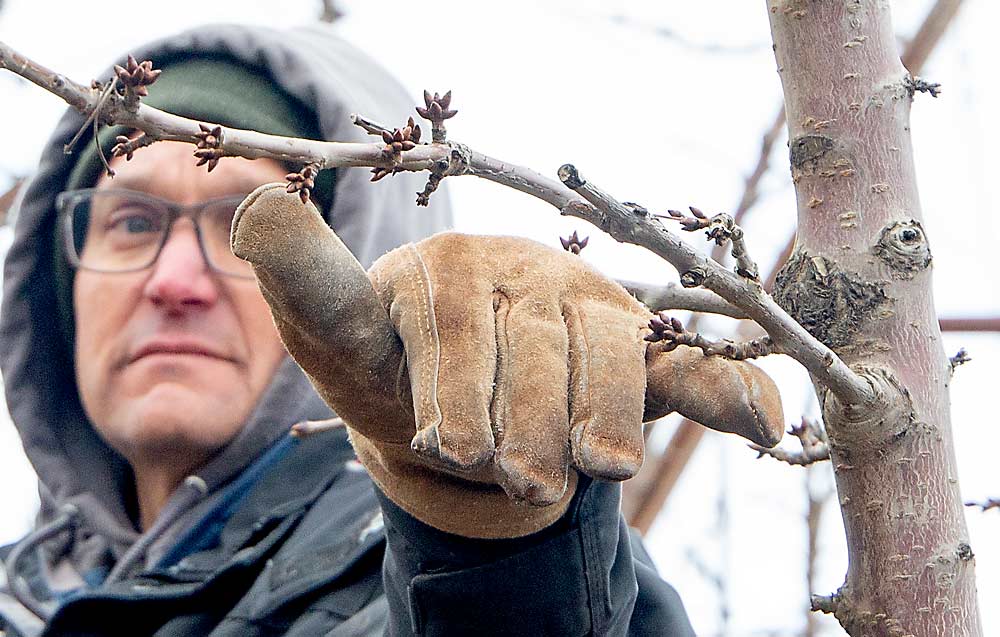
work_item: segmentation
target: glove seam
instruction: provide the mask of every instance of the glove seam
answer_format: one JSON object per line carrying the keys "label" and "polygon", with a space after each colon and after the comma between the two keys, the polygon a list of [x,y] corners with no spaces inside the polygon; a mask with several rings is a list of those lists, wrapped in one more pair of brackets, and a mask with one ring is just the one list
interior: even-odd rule
{"label": "glove seam", "polygon": [[[437,401],[436,383],[440,362],[440,342],[437,332],[433,304],[433,291],[426,265],[415,245],[409,244],[406,248],[411,254],[410,265],[413,271],[413,277],[419,286],[418,302],[420,322],[418,326],[421,339],[429,343],[433,359],[432,364],[421,364],[420,377],[420,399],[421,407],[417,415],[417,429],[421,430],[434,424],[439,424],[441,419],[441,411]],[[428,412],[433,415],[433,422],[425,422]],[[429,348],[420,348],[425,352]]]}

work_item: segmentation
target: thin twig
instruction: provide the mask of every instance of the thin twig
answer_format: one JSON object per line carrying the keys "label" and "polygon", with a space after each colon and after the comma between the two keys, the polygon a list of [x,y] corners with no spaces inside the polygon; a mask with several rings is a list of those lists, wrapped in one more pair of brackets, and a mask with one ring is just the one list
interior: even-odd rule
{"label": "thin twig", "polygon": [[339,429],[345,427],[346,423],[339,417],[334,417],[329,419],[317,421],[303,421],[292,426],[289,433],[294,437],[305,437],[328,431]]}
{"label": "thin twig", "polygon": [[[114,80],[110,80],[107,84],[101,91],[94,105],[89,111],[86,119],[68,143],[64,145],[63,152],[69,154],[91,124],[95,124],[95,140],[96,138],[96,125],[99,114],[103,106],[111,96],[114,90]],[[94,91],[100,87],[95,86]]]}
{"label": "thin twig", "polygon": [[[819,494],[814,491],[813,484],[818,473],[815,467],[806,468],[805,487],[808,502],[806,515],[807,539],[806,590],[811,591],[816,588],[817,570],[819,559],[819,540],[822,517],[826,505],[835,489],[829,486]],[[803,637],[815,637],[819,628],[816,615],[810,609],[806,614],[806,629]]]}
{"label": "thin twig", "polygon": [[990,498],[983,502],[970,501],[965,503],[965,506],[974,507],[980,507],[981,511],[984,512],[991,509],[995,509],[1000,510],[1000,498]]}
{"label": "thin twig", "polygon": [[352,123],[365,130],[368,134],[380,136],[384,133],[390,133],[391,135],[392,130],[378,123],[368,119],[358,114],[351,114],[351,119]]}
{"label": "thin twig", "polygon": [[750,43],[739,45],[734,45],[729,42],[723,43],[706,43],[697,39],[689,39],[681,32],[665,26],[651,26],[648,20],[635,18],[625,15],[613,15],[610,19],[615,23],[627,28],[649,33],[671,41],[682,47],[702,53],[713,54],[723,54],[746,55],[765,50],[770,45],[762,43]]}
{"label": "thin twig", "polygon": [[110,166],[99,141],[99,119],[95,116],[92,120],[93,132],[92,138],[97,151],[98,156],[108,177],[114,177],[116,173]]}
{"label": "thin twig", "polygon": [[960,348],[958,352],[953,356],[949,358],[951,372],[954,373],[956,368],[972,360],[972,359],[964,348]]}
{"label": "thin twig", "polygon": [[752,449],[758,452],[758,458],[769,456],[777,460],[796,466],[807,466],[817,462],[830,459],[830,452],[829,443],[826,433],[818,422],[803,418],[799,426],[793,426],[789,433],[796,437],[801,445],[801,451],[791,451],[779,448],[770,449],[755,444],[747,445]]}

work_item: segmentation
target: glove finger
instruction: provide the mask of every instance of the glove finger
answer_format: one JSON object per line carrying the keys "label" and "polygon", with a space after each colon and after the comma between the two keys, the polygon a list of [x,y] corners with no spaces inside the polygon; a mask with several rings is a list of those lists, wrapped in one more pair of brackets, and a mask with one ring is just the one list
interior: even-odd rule
{"label": "glove finger", "polygon": [[284,343],[290,354],[309,376],[323,398],[348,423],[370,439],[392,441],[408,440],[412,425],[408,413],[400,408],[396,389],[403,353],[402,346],[362,266],[311,204],[303,204],[297,194],[286,193],[284,184],[269,184],[256,188],[236,210],[230,242],[235,255],[252,263],[262,293],[267,300]]}
{"label": "glove finger", "polygon": [[556,301],[547,302],[528,299],[511,305],[501,295],[497,302],[497,376],[493,404],[494,424],[501,440],[497,453],[497,480],[510,496],[537,506],[551,505],[562,497],[567,487],[569,457],[567,445],[569,426],[567,399],[568,370],[567,366],[568,344],[565,325]]}
{"label": "glove finger", "polygon": [[734,433],[764,447],[772,447],[778,443],[783,435],[784,421],[779,392],[773,380],[760,369],[750,363],[706,356],[699,350],[683,346],[666,353],[651,346],[647,352],[647,392],[645,420],[653,420],[674,411],[709,428],[728,433]]}
{"label": "glove finger", "polygon": [[593,301],[564,308],[570,343],[570,410],[571,424],[570,443],[574,465],[581,471],[594,477],[611,480],[623,480],[633,477],[642,466],[644,442],[642,432],[642,420],[645,391],[644,343],[641,339],[644,317]]}
{"label": "glove finger", "polygon": [[[468,472],[484,466],[493,458],[495,446],[489,411],[496,358],[491,280],[474,276],[472,265],[479,257],[474,244],[442,238],[431,245],[406,245],[384,256],[371,268],[377,289],[405,346],[417,430],[411,442],[413,451],[436,465],[461,472]],[[421,249],[428,251],[426,260],[421,254]],[[443,283],[435,288],[432,281]]]}

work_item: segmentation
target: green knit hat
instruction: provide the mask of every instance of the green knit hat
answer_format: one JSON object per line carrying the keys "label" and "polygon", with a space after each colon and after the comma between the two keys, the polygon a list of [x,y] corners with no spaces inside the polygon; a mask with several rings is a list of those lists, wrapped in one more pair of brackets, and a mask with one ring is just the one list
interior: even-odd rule
{"label": "green knit hat", "polygon": [[[142,98],[143,103],[176,115],[233,128],[247,129],[269,134],[315,139],[323,139],[315,114],[298,100],[283,91],[264,71],[246,66],[226,56],[179,56],[162,62],[163,72],[154,84],[148,87],[149,96]],[[71,347],[75,331],[72,304],[72,274],[63,243],[57,236],[54,253],[55,257],[54,270],[61,328]],[[78,160],[71,171],[66,186],[66,190],[93,187],[104,169],[96,145],[92,138],[77,145]],[[312,196],[328,220],[332,209],[334,186],[334,170],[324,170],[316,177]],[[98,142],[108,158],[116,136],[131,132],[123,127],[106,127],[98,133]],[[141,161],[142,152],[140,148],[132,161]],[[289,170],[298,170],[300,166],[288,166]]]}

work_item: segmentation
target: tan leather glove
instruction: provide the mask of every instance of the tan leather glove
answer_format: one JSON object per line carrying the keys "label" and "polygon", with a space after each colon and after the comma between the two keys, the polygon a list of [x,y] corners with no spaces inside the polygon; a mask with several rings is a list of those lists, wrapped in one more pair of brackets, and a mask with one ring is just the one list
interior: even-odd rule
{"label": "tan leather glove", "polygon": [[285,344],[325,400],[347,422],[357,454],[383,492],[415,517],[441,530],[478,538],[518,537],[542,529],[562,516],[575,490],[577,470],[599,479],[625,480],[640,470],[643,454],[642,422],[675,410],[710,427],[736,433],[762,445],[774,445],[782,436],[783,420],[777,389],[769,377],[753,365],[703,356],[700,351],[686,348],[647,356],[644,338],[651,313],[616,283],[594,270],[580,257],[521,238],[440,234],[383,255],[367,273],[312,206],[285,192],[285,183],[259,187],[240,205],[233,223],[232,246],[236,255],[251,262]]}

